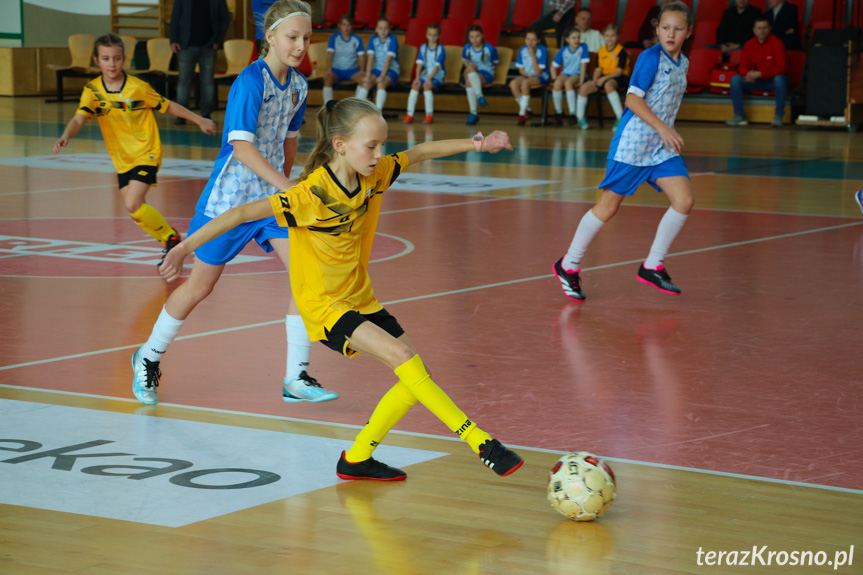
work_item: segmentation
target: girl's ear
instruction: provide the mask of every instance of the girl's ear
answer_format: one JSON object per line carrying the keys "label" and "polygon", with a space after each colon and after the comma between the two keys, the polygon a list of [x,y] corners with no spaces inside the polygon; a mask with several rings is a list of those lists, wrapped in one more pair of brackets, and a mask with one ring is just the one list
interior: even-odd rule
{"label": "girl's ear", "polygon": [[331,144],[335,152],[343,156],[345,152],[345,145],[344,138],[340,136],[335,136],[332,140]]}

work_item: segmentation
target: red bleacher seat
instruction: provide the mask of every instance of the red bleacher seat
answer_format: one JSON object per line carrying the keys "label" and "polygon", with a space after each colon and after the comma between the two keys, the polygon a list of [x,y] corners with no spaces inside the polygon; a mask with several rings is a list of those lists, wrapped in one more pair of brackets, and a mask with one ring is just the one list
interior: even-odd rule
{"label": "red bleacher seat", "polygon": [[324,10],[323,21],[315,23],[313,23],[313,28],[332,28],[336,27],[339,19],[342,15],[349,13],[350,9],[350,0],[327,0]]}
{"label": "red bleacher seat", "polygon": [[[807,22],[812,23],[822,21],[830,21],[832,24],[835,0],[813,0]],[[841,9],[839,16],[841,21]],[[804,17],[802,13],[799,16]]]}
{"label": "red bleacher seat", "polygon": [[436,21],[436,20],[425,18],[412,18],[408,24],[405,37],[404,43],[419,48],[422,44],[426,42],[426,29],[428,25]]}
{"label": "red bleacher seat", "polygon": [[619,39],[619,43],[624,44],[628,42],[637,42],[639,38],[639,33],[641,25],[641,22],[636,19],[630,19],[628,20],[624,20],[620,28]]}
{"label": "red bleacher seat", "polygon": [[409,22],[412,5],[412,0],[386,0],[384,17],[390,22],[392,28],[398,28],[405,30]]}
{"label": "red bleacher seat", "polygon": [[447,18],[441,21],[441,27],[440,44],[447,46],[453,45],[456,46],[463,46],[466,41],[466,34],[469,21],[464,19],[456,18]]}
{"label": "red bleacher seat", "polygon": [[438,23],[443,19],[444,5],[444,0],[418,0],[416,8],[415,18],[429,18]]}
{"label": "red bleacher seat", "polygon": [[377,20],[380,18],[382,5],[381,0],[356,0],[356,3],[353,14],[356,28],[362,28],[367,26],[373,29],[376,27]]}
{"label": "red bleacher seat", "polygon": [[786,64],[787,72],[790,78],[790,89],[796,89],[802,82],[806,59],[806,52],[801,50],[790,50],[786,52]]}
{"label": "red bleacher seat", "polygon": [[711,77],[711,71],[716,63],[720,62],[721,58],[721,51],[717,49],[692,48],[689,57],[689,72],[687,77],[688,83],[687,92],[692,93],[699,93],[709,86]]}
{"label": "red bleacher seat", "polygon": [[503,28],[504,32],[522,32],[534,22],[539,19],[542,14],[542,2],[535,0],[516,0],[512,20],[511,26]]}
{"label": "red bleacher seat", "polygon": [[480,8],[480,19],[495,19],[505,24],[509,13],[510,0],[482,0]]}
{"label": "red bleacher seat", "polygon": [[472,21],[476,16],[477,0],[451,0],[447,17],[450,18],[457,18]]}
{"label": "red bleacher seat", "polygon": [[720,21],[724,12],[729,6],[728,0],[700,0],[699,3],[696,14],[696,22],[704,20]]}
{"label": "red bleacher seat", "polygon": [[474,20],[473,24],[478,25],[483,29],[484,40],[493,46],[498,47],[499,36],[503,23],[495,18],[481,18]]}
{"label": "red bleacher seat", "polygon": [[717,42],[717,30],[719,26],[719,21],[699,20],[695,24],[692,39],[692,48],[703,48],[709,45],[715,45]]}
{"label": "red bleacher seat", "polygon": [[631,20],[637,21],[638,25],[640,25],[651,8],[657,5],[656,0],[627,0],[624,16],[624,22]]}

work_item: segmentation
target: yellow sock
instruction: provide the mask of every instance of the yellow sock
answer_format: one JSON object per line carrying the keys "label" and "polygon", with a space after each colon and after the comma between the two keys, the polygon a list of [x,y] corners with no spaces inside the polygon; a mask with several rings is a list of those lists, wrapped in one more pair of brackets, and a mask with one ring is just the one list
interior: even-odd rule
{"label": "yellow sock", "polygon": [[354,463],[364,461],[370,458],[373,451],[391,429],[407,412],[417,401],[405,385],[400,381],[388,391],[380,401],[366,425],[357,436],[353,445],[345,454],[347,461]]}
{"label": "yellow sock", "polygon": [[409,360],[395,369],[395,373],[417,399],[455,433],[468,443],[475,453],[479,453],[479,447],[487,440],[493,439],[487,433],[478,428],[432,380],[419,356],[415,355]]}
{"label": "yellow sock", "polygon": [[155,208],[145,203],[135,212],[130,214],[135,223],[150,235],[159,241],[165,243],[174,231],[161,214]]}

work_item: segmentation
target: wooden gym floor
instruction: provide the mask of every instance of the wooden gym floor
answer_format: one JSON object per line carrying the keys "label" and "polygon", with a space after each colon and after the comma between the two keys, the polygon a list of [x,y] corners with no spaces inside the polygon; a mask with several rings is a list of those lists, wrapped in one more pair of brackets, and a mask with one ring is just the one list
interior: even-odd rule
{"label": "wooden gym floor", "polygon": [[[516,150],[494,156],[467,154],[414,167],[385,198],[371,272],[378,297],[406,328],[438,382],[480,426],[521,451],[526,465],[509,478],[498,478],[421,406],[414,408],[379,449],[380,458],[405,466],[410,479],[398,485],[339,481],[333,472],[336,460],[395,377],[366,356],[349,361],[316,344],[312,352],[312,374],[342,397],[324,404],[286,404],[278,398],[283,373],[286,272],[253,245],[187,321],[165,358],[159,406],[142,406],[131,397],[130,355],[145,341],[169,291],[151,265],[160,249],[126,217],[97,127],[91,124],[56,158],[51,146],[76,108],[29,99],[0,99],[0,573],[84,573],[365,573],[434,574],[779,573],[863,573],[863,436],[859,350],[863,301],[863,219],[852,195],[863,183],[863,136],[841,132],[681,123],[697,206],[665,261],[683,296],[668,296],[634,280],[667,202],[645,185],[595,239],[583,263],[586,303],[567,301],[550,271],[597,194],[611,129],[519,128],[511,116],[482,116],[481,130],[507,129]],[[147,199],[185,234],[219,141],[160,117],[166,162]],[[619,496],[607,515],[588,525],[566,521],[545,502],[546,473],[561,453],[585,449],[607,458],[618,476]],[[461,115],[443,115],[432,126],[391,124],[388,149],[471,134]],[[299,149],[310,150],[314,130],[307,122]],[[795,557],[824,564],[794,566]]]}

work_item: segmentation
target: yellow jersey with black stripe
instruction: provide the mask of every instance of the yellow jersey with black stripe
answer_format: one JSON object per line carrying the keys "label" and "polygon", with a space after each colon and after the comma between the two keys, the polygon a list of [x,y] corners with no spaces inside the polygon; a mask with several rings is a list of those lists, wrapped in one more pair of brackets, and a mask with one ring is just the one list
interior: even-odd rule
{"label": "yellow jersey with black stripe", "polygon": [[94,79],[84,87],[77,113],[89,118],[97,117],[106,146],[118,173],[122,174],[137,166],[154,166],[158,168],[161,164],[161,146],[157,123],[152,110],[166,112],[170,102],[157,93],[148,83],[127,74],[120,90],[115,92],[106,90],[101,76]]}
{"label": "yellow jersey with black stripe", "polygon": [[368,315],[383,309],[374,294],[367,271],[383,192],[390,187],[408,164],[408,158],[403,152],[382,157],[369,177],[358,175],[359,185],[353,190],[345,189],[327,165],[318,168],[303,181],[284,192],[269,197],[279,226],[290,226],[290,273],[292,290],[311,340],[318,341],[326,339],[326,330],[330,330],[344,313],[352,310]]}
{"label": "yellow jersey with black stripe", "polygon": [[602,75],[607,75],[613,73],[620,67],[623,75],[629,75],[630,67],[628,64],[628,54],[624,49],[623,45],[617,44],[612,50],[608,50],[604,45],[598,50],[597,54],[598,60],[597,65],[601,70]]}

